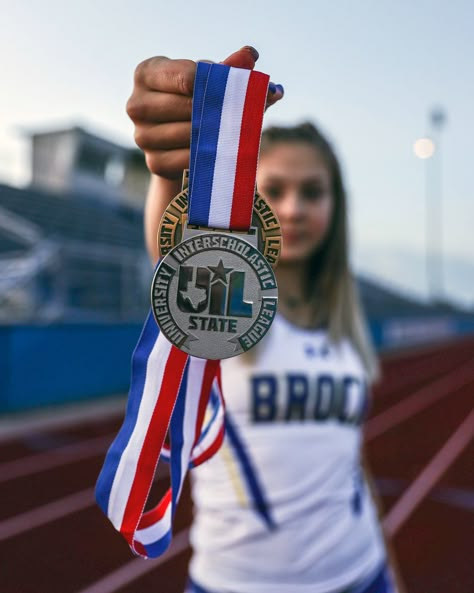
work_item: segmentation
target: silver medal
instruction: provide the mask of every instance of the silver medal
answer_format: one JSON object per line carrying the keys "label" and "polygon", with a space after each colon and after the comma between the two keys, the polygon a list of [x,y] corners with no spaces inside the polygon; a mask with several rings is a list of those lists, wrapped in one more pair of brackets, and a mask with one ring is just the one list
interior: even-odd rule
{"label": "silver medal", "polygon": [[174,345],[193,356],[208,359],[223,359],[237,355],[253,347],[268,331],[277,310],[277,286],[272,267],[255,245],[233,233],[200,231],[193,233],[169,251],[156,269],[151,288],[152,309],[160,330]]}

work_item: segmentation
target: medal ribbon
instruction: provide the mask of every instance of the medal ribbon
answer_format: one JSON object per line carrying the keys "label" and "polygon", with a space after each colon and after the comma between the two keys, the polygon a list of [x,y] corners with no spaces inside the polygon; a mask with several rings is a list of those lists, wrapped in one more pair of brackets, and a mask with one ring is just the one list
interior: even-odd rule
{"label": "medal ribbon", "polygon": [[[96,486],[97,503],[115,527],[126,539],[134,553],[147,558],[160,556],[169,546],[172,536],[172,521],[188,468],[197,466],[211,457],[221,446],[224,436],[224,402],[221,391],[219,361],[193,357],[175,347],[160,332],[150,311],[132,358],[131,383],[124,422],[108,452]],[[268,75],[221,65],[198,63],[193,103],[190,175],[190,224],[236,230],[249,230],[255,190],[255,178],[263,114],[268,84]],[[171,486],[156,507],[145,513],[145,507],[160,458],[171,461]],[[213,401],[219,402],[210,421],[205,423],[205,415],[212,389]],[[167,433],[170,439],[169,447],[164,443]]]}
{"label": "medal ribbon", "polygon": [[189,186],[189,224],[221,229],[246,231],[250,227],[255,190],[255,181],[263,118],[269,80],[269,76],[259,72],[230,67],[225,65],[198,62],[193,102]]}
{"label": "medal ribbon", "polygon": [[[125,418],[119,433],[109,449],[96,486],[96,500],[117,530],[121,532],[136,554],[146,557],[156,557],[165,551],[171,541],[172,519],[191,457],[194,467],[203,462],[218,450],[224,435],[223,423],[213,418],[213,426],[203,432],[204,417],[211,389],[222,399],[219,381],[219,361],[210,361],[190,356],[171,345],[160,332],[150,311],[133,356],[131,384]],[[157,506],[149,512],[143,512],[168,430],[171,443],[171,487]]]}

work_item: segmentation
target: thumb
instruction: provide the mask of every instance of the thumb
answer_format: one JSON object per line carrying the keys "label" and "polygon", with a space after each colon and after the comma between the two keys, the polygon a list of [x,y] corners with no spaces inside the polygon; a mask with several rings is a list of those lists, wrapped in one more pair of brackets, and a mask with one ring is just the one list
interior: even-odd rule
{"label": "thumb", "polygon": [[251,46],[245,46],[235,52],[225,59],[222,63],[226,65],[239,68],[248,69],[253,70],[255,63],[258,59],[259,55],[257,50]]}

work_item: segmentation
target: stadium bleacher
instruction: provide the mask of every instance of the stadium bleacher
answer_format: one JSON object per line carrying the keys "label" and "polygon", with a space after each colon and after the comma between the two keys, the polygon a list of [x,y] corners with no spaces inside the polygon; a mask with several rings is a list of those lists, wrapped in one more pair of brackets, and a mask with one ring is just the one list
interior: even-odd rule
{"label": "stadium bleacher", "polygon": [[142,318],[147,308],[147,277],[150,267],[144,248],[142,212],[124,204],[106,202],[100,199],[76,194],[55,194],[33,188],[22,189],[0,184],[0,234],[0,301],[2,305],[2,320],[14,321],[75,320],[101,319],[108,320],[128,320]]}
{"label": "stadium bleacher", "polygon": [[445,315],[449,315],[453,314],[472,318],[472,313],[460,309],[449,303],[430,303],[424,302],[413,297],[402,294],[394,289],[384,286],[380,283],[359,275],[357,280],[360,297],[368,316],[372,319],[384,319],[388,317],[421,317]]}
{"label": "stadium bleacher", "polygon": [[[123,319],[140,318],[146,312],[150,269],[144,249],[143,212],[122,203],[76,194],[56,194],[33,188],[20,189],[0,184],[0,208],[33,229],[30,233],[57,246],[57,256],[62,262],[55,261],[55,270],[61,269],[62,279],[62,288],[66,301],[63,305],[63,318],[68,315],[76,319],[87,316],[95,318],[101,315]],[[368,317],[373,320],[383,320],[389,316],[398,318],[415,317],[420,318],[453,314],[470,317],[470,313],[461,311],[449,304],[427,304],[360,275],[357,280],[360,297]],[[27,241],[21,235],[17,236],[0,225],[0,264],[8,257],[24,258],[38,247],[41,241]],[[50,297],[53,291],[42,288],[42,292]],[[35,312],[42,311],[35,300]],[[38,270],[38,274],[43,273],[46,266]]]}
{"label": "stadium bleacher", "polygon": [[136,249],[143,249],[143,239],[142,212],[121,204],[114,204],[102,201],[99,197],[95,198],[89,198],[82,195],[67,195],[47,193],[33,188],[22,189],[0,184],[0,206],[1,206],[35,224],[49,237],[57,237],[63,240],[75,240],[91,242],[97,242]]}

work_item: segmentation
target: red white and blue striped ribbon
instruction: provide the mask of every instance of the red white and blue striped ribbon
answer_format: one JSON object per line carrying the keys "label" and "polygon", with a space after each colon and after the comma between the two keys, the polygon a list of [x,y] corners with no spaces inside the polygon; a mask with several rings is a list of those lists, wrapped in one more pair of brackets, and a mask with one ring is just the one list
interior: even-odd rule
{"label": "red white and blue striped ribbon", "polygon": [[[211,392],[209,400],[209,418],[203,425],[202,431],[197,442],[193,447],[189,461],[189,469],[196,467],[214,455],[219,449],[223,441],[225,434],[226,419],[225,404],[219,380],[216,376]],[[162,448],[160,460],[171,462],[171,449],[168,443],[165,443]]]}
{"label": "red white and blue striped ribbon", "polygon": [[232,230],[248,230],[250,226],[255,189],[255,181],[264,110],[270,76],[259,72],[230,67],[225,65],[198,62],[193,103],[189,186],[189,224]]}
{"label": "red white and blue striped ribbon", "polygon": [[[121,532],[135,553],[144,557],[160,556],[171,543],[173,517],[188,468],[197,466],[213,455],[221,445],[225,431],[224,404],[221,390],[219,361],[210,361],[190,356],[173,346],[159,331],[153,316],[150,311],[133,355],[131,383],[125,419],[119,433],[109,449],[96,486],[96,501],[117,530]],[[249,229],[255,186],[255,177],[262,121],[269,76],[225,66],[199,63],[194,92],[190,173],[190,220],[191,224],[233,229]],[[144,511],[160,457],[171,463],[171,486],[158,505],[150,511]],[[209,423],[204,423],[211,390],[220,403]],[[168,433],[171,446],[164,445]],[[201,186],[211,191],[201,192]]]}
{"label": "red white and blue striped ribbon", "polygon": [[[202,429],[211,387],[222,397],[218,379],[219,363],[189,356],[172,345],[159,332],[151,312],[147,319],[133,356],[131,385],[125,419],[118,435],[110,447],[96,486],[96,498],[99,505],[117,530],[121,532],[136,553],[145,557],[155,557],[164,552],[171,541],[172,519],[190,461],[194,467],[203,462],[218,450],[224,435],[223,423],[214,422],[212,428],[204,433]],[[171,442],[171,488],[153,511],[143,512],[154,477],[155,471],[168,429]]]}
{"label": "red white and blue striped ribbon", "polygon": [[[139,523],[135,535],[135,547],[142,556],[155,557],[163,553],[169,545],[172,535],[172,521],[178,501],[180,497],[185,477],[190,464],[190,458],[196,457],[193,466],[198,465],[206,460],[218,450],[222,442],[224,434],[224,427],[213,435],[215,438],[202,445],[200,436],[204,413],[206,408],[211,384],[215,381],[214,377],[216,366],[209,361],[190,357],[188,361],[188,369],[183,378],[171,421],[169,432],[170,438],[171,487],[160,503],[154,510],[144,514]],[[201,384],[201,393],[198,398],[195,388]],[[220,389],[216,384],[216,390]]]}

